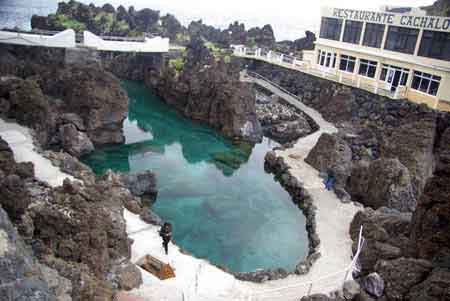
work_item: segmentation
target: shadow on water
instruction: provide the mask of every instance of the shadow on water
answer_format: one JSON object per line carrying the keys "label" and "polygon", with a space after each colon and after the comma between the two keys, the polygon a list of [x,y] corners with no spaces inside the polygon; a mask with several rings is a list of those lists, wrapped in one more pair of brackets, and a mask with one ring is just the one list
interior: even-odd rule
{"label": "shadow on water", "polygon": [[130,100],[129,117],[124,123],[124,132],[127,144],[102,148],[82,159],[99,174],[110,168],[117,171],[130,172],[138,172],[151,170],[157,174],[158,197],[152,208],[160,216],[174,225],[173,236],[176,243],[197,257],[206,258],[213,263],[224,266],[234,272],[246,272],[261,268],[265,269],[282,267],[292,271],[300,260],[306,257],[308,250],[308,241],[304,216],[293,203],[289,195],[273,177],[264,171],[264,155],[277,144],[268,139],[256,145],[233,145],[211,129],[185,119],[148,91],[143,84],[132,82],[124,82],[123,86],[127,90]]}

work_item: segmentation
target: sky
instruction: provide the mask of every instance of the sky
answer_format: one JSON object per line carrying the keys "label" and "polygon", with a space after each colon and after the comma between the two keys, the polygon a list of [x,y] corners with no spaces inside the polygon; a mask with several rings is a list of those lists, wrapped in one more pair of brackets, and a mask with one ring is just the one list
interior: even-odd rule
{"label": "sky", "polygon": [[[108,1],[96,0],[97,4],[108,2],[116,6],[120,4],[127,6],[132,4],[137,8],[147,7],[159,10],[163,13],[171,13],[176,15],[180,21],[186,25],[192,20],[203,19],[204,23],[224,28],[231,22],[235,20],[242,21],[249,27],[258,26],[262,26],[268,23],[273,25],[277,40],[288,39],[295,39],[303,36],[305,30],[309,30],[316,31],[319,26],[320,18],[320,6],[326,6],[373,10],[378,10],[380,6],[387,4],[397,6],[420,6],[433,4],[434,0],[308,0],[304,1],[300,0],[223,0],[219,1],[215,0],[195,0],[191,1],[181,0],[110,0]],[[91,2],[88,0],[81,0],[84,2]]]}
{"label": "sky", "polygon": [[[302,37],[306,30],[317,31],[320,23],[320,7],[325,6],[371,10],[378,10],[382,5],[407,6],[421,6],[433,4],[434,0],[268,0],[161,0],[77,0],[88,4],[93,2],[97,5],[102,5],[109,2],[116,7],[121,4],[127,7],[133,4],[136,9],[148,8],[160,10],[162,14],[172,13],[186,26],[193,20],[203,19],[204,23],[225,29],[232,22],[237,20],[246,24],[247,28],[269,24],[273,26],[277,40],[288,39],[292,40]],[[50,12],[56,8],[56,3],[63,0],[0,0],[0,7],[9,5],[23,7],[47,7],[46,14],[50,6]]]}

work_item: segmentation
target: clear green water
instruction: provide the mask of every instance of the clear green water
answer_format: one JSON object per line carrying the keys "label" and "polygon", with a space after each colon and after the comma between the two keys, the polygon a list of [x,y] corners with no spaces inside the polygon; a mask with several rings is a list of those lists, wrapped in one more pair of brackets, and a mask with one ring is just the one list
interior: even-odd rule
{"label": "clear green water", "polygon": [[103,148],[82,160],[100,174],[109,168],[117,171],[136,172],[151,170],[157,174],[158,184],[158,198],[152,209],[163,218],[173,224],[175,242],[199,258],[205,258],[215,264],[224,266],[234,272],[249,272],[254,270],[281,267],[291,271],[299,261],[307,256],[308,242],[305,226],[305,218],[301,212],[293,203],[287,192],[263,169],[265,153],[278,144],[266,139],[252,148],[232,145],[209,128],[194,123],[182,117],[146,89],[142,84],[133,82],[124,82],[123,85],[130,97],[129,117],[124,123],[126,145]]}

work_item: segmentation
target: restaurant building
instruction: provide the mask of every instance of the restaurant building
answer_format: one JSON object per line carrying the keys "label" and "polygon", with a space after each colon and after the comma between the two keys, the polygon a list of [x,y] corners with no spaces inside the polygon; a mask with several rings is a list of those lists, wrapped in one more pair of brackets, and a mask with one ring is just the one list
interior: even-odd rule
{"label": "restaurant building", "polygon": [[313,68],[336,75],[342,83],[349,82],[363,88],[369,86],[378,94],[388,95],[392,98],[405,98],[416,103],[425,103],[434,108],[450,111],[450,18],[430,16],[420,9],[393,8],[385,7],[378,12],[335,8],[323,8],[320,32],[314,52],[314,58],[311,62]]}

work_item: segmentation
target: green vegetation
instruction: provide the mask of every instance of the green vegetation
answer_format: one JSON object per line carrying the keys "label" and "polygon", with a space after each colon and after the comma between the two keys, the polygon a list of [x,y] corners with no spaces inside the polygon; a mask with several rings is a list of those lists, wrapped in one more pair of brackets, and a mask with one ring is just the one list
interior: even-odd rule
{"label": "green vegetation", "polygon": [[175,69],[177,72],[181,72],[183,69],[185,62],[183,57],[181,57],[174,59],[170,59],[169,61],[169,65],[170,67]]}
{"label": "green vegetation", "polygon": [[208,48],[216,60],[218,60],[223,57],[225,61],[226,57],[227,50],[219,47],[214,43],[207,41],[205,41],[204,45]]}
{"label": "green vegetation", "polygon": [[48,16],[50,21],[55,25],[63,27],[67,29],[70,28],[76,31],[82,31],[86,29],[86,25],[74,19],[70,18],[63,14],[52,14]]}
{"label": "green vegetation", "polygon": [[185,33],[177,33],[175,38],[176,42],[180,43],[184,43],[189,41],[190,39],[190,38],[189,34]]}
{"label": "green vegetation", "polygon": [[111,32],[113,27],[114,21],[114,14],[111,13],[101,12],[95,16],[94,19],[94,23],[98,29],[102,32],[106,33]]}

